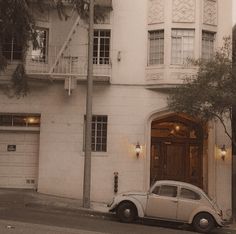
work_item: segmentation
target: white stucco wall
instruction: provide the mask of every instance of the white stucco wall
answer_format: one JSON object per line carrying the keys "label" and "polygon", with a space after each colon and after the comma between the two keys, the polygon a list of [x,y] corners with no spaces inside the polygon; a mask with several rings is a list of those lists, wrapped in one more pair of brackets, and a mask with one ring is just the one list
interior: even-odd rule
{"label": "white stucco wall", "polygon": [[[82,198],[83,170],[83,162],[84,158],[83,147],[83,127],[85,111],[85,85],[79,85],[70,98],[63,88],[63,84],[58,84],[54,83],[50,85],[47,83],[38,88],[32,88],[30,93],[25,99],[9,99],[4,96],[1,99],[1,104],[8,102],[2,109],[2,112],[23,113],[41,113],[40,141],[39,156],[39,170],[38,191],[44,193],[76,198]],[[92,153],[92,184],[91,199],[98,201],[109,201],[113,194],[113,172],[119,172],[119,191],[136,190],[141,190],[145,189],[148,183],[146,175],[146,164],[147,156],[144,148],[138,159],[134,151],[134,147],[138,141],[144,147],[146,142],[145,135],[145,125],[148,114],[159,108],[164,108],[166,104],[165,96],[139,87],[113,86],[103,86],[102,85],[94,87],[93,110],[94,114],[103,114],[108,115],[108,151],[104,153]]]}
{"label": "white stucco wall", "polygon": [[[95,28],[110,28],[112,33],[111,41],[112,73],[110,84],[102,84],[94,86],[93,107],[93,114],[108,115],[108,151],[104,153],[92,153],[92,164],[91,200],[108,202],[113,195],[113,172],[119,172],[119,192],[130,190],[143,190],[149,186],[150,156],[150,127],[152,118],[161,114],[166,108],[166,94],[157,90],[146,89],[146,85],[170,84],[180,83],[183,74],[190,73],[192,69],[171,65],[171,28],[195,28],[195,52],[196,59],[201,53],[201,33],[203,29],[217,32],[216,48],[221,45],[223,36],[231,35],[231,13],[226,14],[231,8],[231,0],[218,0],[217,15],[217,24],[213,25],[203,24],[203,0],[193,0],[194,12],[194,20],[190,17],[190,22],[172,22],[172,0],[161,0],[164,6],[160,22],[148,24],[148,0],[129,0],[113,0],[113,8],[110,25],[95,25]],[[62,82],[49,82],[43,81],[39,84],[34,84],[29,95],[23,99],[9,98],[0,93],[1,113],[41,113],[39,160],[39,173],[38,188],[39,192],[82,199],[84,158],[83,147],[83,128],[85,111],[86,85],[79,83],[71,96],[67,95]],[[229,142],[218,123],[209,128],[208,144],[204,161],[209,164],[204,165],[204,172],[208,193],[217,200],[227,218],[230,216],[231,202],[231,151]],[[164,65],[147,67],[148,47],[148,30],[165,29]],[[73,20],[61,21],[57,18],[57,14],[55,11],[49,18],[49,22],[42,22],[38,25],[49,27],[50,36],[49,45],[61,47],[70,29]],[[77,30],[70,45],[71,55],[85,56],[86,52],[87,29],[81,25]],[[217,148],[223,144],[227,146],[227,157],[225,162],[218,158]],[[139,158],[137,158],[133,148],[138,142],[144,147]],[[146,79],[150,73],[155,75],[151,79]],[[116,60],[119,50],[121,61]]]}

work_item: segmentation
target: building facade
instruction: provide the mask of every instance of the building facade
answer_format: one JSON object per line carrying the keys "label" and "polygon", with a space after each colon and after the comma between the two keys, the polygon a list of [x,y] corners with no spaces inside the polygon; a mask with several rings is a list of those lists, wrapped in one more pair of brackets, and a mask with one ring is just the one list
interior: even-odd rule
{"label": "building facade", "polygon": [[[223,37],[231,36],[232,27],[231,10],[232,5],[231,0],[134,0],[115,0],[101,2],[107,9],[105,19],[96,21],[94,27],[94,40],[93,63],[94,79],[93,102],[91,201],[108,202],[116,192],[131,190],[145,190],[157,179],[172,179],[189,182],[203,188],[212,198],[216,200],[223,211],[225,218],[230,219],[232,212],[231,190],[232,162],[231,144],[220,124],[214,121],[203,127],[194,117],[173,113],[167,108],[168,90],[182,83],[184,78],[196,72],[196,68],[186,64],[188,57],[209,59],[223,43]],[[88,24],[78,17],[75,11],[68,9],[72,16],[66,21],[59,20],[56,10],[41,12],[34,9],[37,21],[40,49],[29,48],[26,61],[26,71],[29,77],[30,93],[24,98],[11,97],[10,93],[1,92],[0,104],[1,108],[0,121],[0,187],[21,188],[33,188],[42,193],[81,199],[83,194],[84,142],[84,129],[86,118],[86,78],[87,74]],[[19,58],[19,51],[13,40],[5,43],[5,55],[9,60],[10,65],[0,78],[2,84],[7,84]],[[221,149],[224,144],[226,148],[226,156],[222,158]],[[118,175],[118,187],[114,185],[114,175]],[[137,144],[141,149],[140,154],[136,153]]]}

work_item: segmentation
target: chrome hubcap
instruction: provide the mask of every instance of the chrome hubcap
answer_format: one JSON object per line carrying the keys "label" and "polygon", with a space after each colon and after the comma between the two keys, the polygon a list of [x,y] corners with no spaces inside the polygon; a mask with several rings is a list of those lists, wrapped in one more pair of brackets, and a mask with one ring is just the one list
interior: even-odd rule
{"label": "chrome hubcap", "polygon": [[203,228],[207,228],[209,224],[209,221],[207,219],[203,218],[201,218],[199,222],[200,227]]}
{"label": "chrome hubcap", "polygon": [[126,217],[130,217],[131,213],[131,210],[127,208],[127,209],[124,210],[124,216]]}

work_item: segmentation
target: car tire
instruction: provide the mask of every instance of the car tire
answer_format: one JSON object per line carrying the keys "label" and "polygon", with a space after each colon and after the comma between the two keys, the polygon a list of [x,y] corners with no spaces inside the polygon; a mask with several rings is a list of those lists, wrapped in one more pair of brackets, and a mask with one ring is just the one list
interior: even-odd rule
{"label": "car tire", "polygon": [[192,224],[195,230],[196,231],[202,233],[208,233],[213,229],[216,227],[214,218],[208,213],[203,212],[198,214],[194,217],[193,222]]}
{"label": "car tire", "polygon": [[134,221],[137,217],[137,210],[135,206],[135,205],[130,202],[124,202],[120,204],[117,209],[117,213],[116,211],[118,217],[121,222],[129,223]]}

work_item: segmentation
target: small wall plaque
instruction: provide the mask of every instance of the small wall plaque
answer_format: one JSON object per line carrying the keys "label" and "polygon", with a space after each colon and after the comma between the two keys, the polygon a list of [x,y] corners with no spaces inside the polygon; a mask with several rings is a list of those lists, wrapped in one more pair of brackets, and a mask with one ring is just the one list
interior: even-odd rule
{"label": "small wall plaque", "polygon": [[16,145],[7,145],[7,151],[16,151]]}

